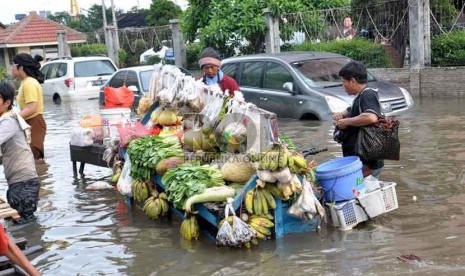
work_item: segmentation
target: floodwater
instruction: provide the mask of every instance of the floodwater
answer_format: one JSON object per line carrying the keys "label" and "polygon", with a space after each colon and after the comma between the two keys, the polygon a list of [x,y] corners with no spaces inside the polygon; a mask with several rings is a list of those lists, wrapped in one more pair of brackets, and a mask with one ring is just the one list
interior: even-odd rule
{"label": "floodwater", "polygon": [[[40,244],[45,249],[31,257],[33,264],[45,275],[296,275],[465,275],[465,146],[463,142],[465,135],[465,101],[456,99],[417,99],[414,111],[400,116],[401,123],[400,136],[402,144],[401,161],[388,161],[380,179],[397,183],[398,208],[350,231],[340,231],[324,224],[319,231],[301,234],[291,234],[282,239],[263,242],[250,250],[240,249],[218,248],[209,240],[202,238],[194,244],[185,243],[179,236],[180,221],[149,221],[138,207],[128,205],[115,189],[90,191],[84,188],[95,181],[108,180],[111,169],[87,165],[84,178],[74,178],[68,147],[70,129],[77,125],[81,116],[98,111],[97,101],[55,105],[47,102],[45,116],[48,126],[46,141],[46,164],[38,167],[42,182],[37,222],[22,226],[7,226],[13,237],[27,237],[29,246]],[[320,162],[341,156],[340,146],[332,141],[332,124],[328,122],[316,122],[281,120],[279,124],[280,132],[291,137],[300,149],[312,147],[328,147],[328,151],[310,157]],[[414,254],[422,258],[421,262],[403,263],[396,256]],[[1,171],[0,196],[6,194],[6,184]],[[412,196],[417,196],[417,202],[413,203]]]}

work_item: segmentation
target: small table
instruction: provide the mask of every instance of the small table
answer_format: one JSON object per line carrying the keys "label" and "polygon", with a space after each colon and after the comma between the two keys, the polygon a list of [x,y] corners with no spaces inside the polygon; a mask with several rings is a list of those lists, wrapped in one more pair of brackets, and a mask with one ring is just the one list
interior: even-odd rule
{"label": "small table", "polygon": [[71,160],[73,164],[73,173],[76,178],[77,174],[77,162],[81,162],[80,163],[79,171],[80,175],[84,175],[84,167],[86,163],[98,166],[103,167],[111,168],[113,164],[113,159],[109,164],[102,159],[104,153],[106,149],[103,145],[99,144],[93,144],[95,145],[83,147],[70,145],[70,154]]}

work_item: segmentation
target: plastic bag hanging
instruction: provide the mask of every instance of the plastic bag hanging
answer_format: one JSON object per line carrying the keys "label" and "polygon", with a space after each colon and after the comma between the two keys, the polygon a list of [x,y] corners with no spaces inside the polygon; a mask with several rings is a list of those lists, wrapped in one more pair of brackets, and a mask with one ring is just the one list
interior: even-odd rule
{"label": "plastic bag hanging", "polygon": [[237,242],[234,236],[232,227],[228,220],[229,214],[230,209],[231,209],[233,214],[234,214],[234,210],[232,208],[232,204],[231,206],[228,202],[225,207],[225,218],[219,228],[216,238],[216,244],[220,246],[234,246],[238,243]]}

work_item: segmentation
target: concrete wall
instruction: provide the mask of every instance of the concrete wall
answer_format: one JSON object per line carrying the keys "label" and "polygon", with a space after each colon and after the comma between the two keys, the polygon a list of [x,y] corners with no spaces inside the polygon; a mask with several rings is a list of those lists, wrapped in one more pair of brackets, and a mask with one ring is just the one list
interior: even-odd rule
{"label": "concrete wall", "polygon": [[396,84],[409,90],[413,97],[465,97],[465,67],[443,67],[441,68],[425,68],[421,69],[399,68],[384,68],[368,69],[372,74],[379,78]]}

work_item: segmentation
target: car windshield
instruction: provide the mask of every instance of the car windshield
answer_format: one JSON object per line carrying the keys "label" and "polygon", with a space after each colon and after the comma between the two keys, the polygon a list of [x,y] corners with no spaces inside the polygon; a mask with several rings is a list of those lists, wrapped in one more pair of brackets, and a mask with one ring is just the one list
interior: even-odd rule
{"label": "car windshield", "polygon": [[153,72],[153,70],[149,70],[147,71],[141,71],[140,73],[140,77],[142,85],[142,89],[146,94],[149,90],[150,82]]}
{"label": "car windshield", "polygon": [[90,60],[92,61],[88,61],[76,62],[74,66],[74,71],[75,77],[89,77],[98,76],[111,75],[117,70],[109,60]]}
{"label": "car windshield", "polygon": [[[295,67],[307,84],[313,87],[331,87],[342,86],[342,81],[338,74],[340,69],[351,60],[343,57],[336,57],[334,58],[314,59],[295,62],[291,64],[294,68]],[[368,81],[375,81],[375,77],[368,72]]]}

